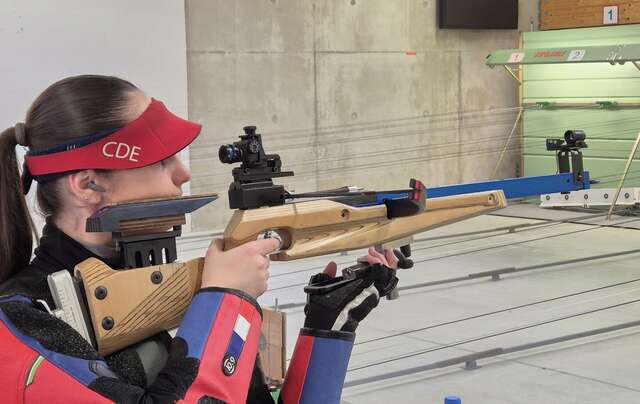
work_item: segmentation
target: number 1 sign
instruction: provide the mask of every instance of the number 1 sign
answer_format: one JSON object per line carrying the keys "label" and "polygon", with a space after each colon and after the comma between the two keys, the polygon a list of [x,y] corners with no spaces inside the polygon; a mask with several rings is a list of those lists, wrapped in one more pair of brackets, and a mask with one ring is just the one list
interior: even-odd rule
{"label": "number 1 sign", "polygon": [[618,24],[618,6],[607,6],[603,8],[603,24],[608,25],[614,24]]}

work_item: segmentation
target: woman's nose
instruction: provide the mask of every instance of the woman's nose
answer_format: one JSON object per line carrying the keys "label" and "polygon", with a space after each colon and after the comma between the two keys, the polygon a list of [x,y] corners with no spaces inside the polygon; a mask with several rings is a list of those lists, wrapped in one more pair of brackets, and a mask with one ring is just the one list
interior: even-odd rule
{"label": "woman's nose", "polygon": [[177,186],[181,186],[183,184],[187,182],[191,179],[191,173],[190,171],[181,160],[181,159],[176,156],[173,162],[172,167],[172,177],[173,181]]}

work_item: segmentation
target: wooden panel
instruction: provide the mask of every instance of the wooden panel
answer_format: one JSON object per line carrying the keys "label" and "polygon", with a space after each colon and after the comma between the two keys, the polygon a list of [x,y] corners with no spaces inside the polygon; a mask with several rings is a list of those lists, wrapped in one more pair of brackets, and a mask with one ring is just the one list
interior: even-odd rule
{"label": "wooden panel", "polygon": [[267,309],[263,309],[262,337],[260,342],[259,351],[261,365],[269,386],[272,387],[279,387],[283,382],[286,370],[286,317],[284,312]]}
{"label": "wooden panel", "polygon": [[557,30],[526,32],[522,33],[524,48],[571,47],[578,45],[587,46],[630,44],[638,44],[638,25],[630,24],[632,25],[625,25],[601,27]]}
{"label": "wooden panel", "polygon": [[[90,258],[75,266],[75,275],[82,280],[98,347],[98,352],[103,356],[140,341],[163,330],[173,329],[178,326],[194,295],[200,287],[204,258],[199,258],[182,263],[178,262],[157,266],[153,266],[131,270],[114,270],[104,263],[94,258]],[[103,328],[102,321],[106,318],[112,318],[112,328]],[[97,288],[104,288],[106,294],[101,298],[97,297]],[[154,281],[153,273],[160,273],[159,281]],[[127,291],[126,299],[117,291]]]}
{"label": "wooden panel", "polygon": [[[530,65],[525,68],[527,81],[542,80],[559,80],[569,78],[573,80],[580,79],[589,79],[587,80],[600,79],[633,78],[634,79],[640,78],[640,72],[631,62],[624,65],[604,65],[601,63],[586,63],[584,64],[559,64],[551,66],[547,65]],[[633,94],[634,89],[630,89],[626,92]],[[640,37],[637,41],[640,42]]]}
{"label": "wooden panel", "polygon": [[[640,130],[640,109],[629,109],[609,110],[589,108],[585,106],[570,109],[526,110],[523,117],[525,175],[546,175],[556,171],[555,155],[545,150],[544,139],[548,137],[561,138],[567,129],[583,129],[586,133],[589,147],[582,151],[585,157],[584,166],[591,174],[591,178],[601,180],[595,187],[613,187],[623,170],[632,146]],[[523,102],[528,104],[538,102],[585,104],[600,101],[616,101],[622,103],[640,103],[640,72],[631,64],[613,66],[607,63],[592,63],[579,65],[528,65],[523,70]],[[578,49],[582,46],[613,46],[640,42],[640,25],[628,25],[532,32],[523,34],[524,48],[574,47]],[[631,186],[640,184],[640,175],[631,173],[627,184]],[[640,170],[640,160],[631,165],[631,171]]]}
{"label": "wooden panel", "polygon": [[160,233],[168,230],[175,226],[180,226],[186,223],[185,214],[181,215],[171,216],[166,217],[152,218],[123,221],[120,224],[121,233],[126,236],[138,234]]}
{"label": "wooden panel", "polygon": [[525,99],[534,98],[545,98],[549,99],[566,98],[579,98],[585,101],[598,100],[610,100],[612,96],[619,99],[628,97],[636,101],[640,95],[640,71],[637,78],[626,78],[589,80],[589,85],[585,85],[584,81],[570,79],[562,80],[548,80],[536,82],[531,82],[525,81],[523,90]]}
{"label": "wooden panel", "polygon": [[[590,155],[598,152],[600,144],[596,140],[602,139],[610,140],[619,139],[628,141],[627,146],[631,146],[640,131],[640,112],[636,110],[541,110],[526,111],[526,118],[524,122],[524,128],[527,139],[533,138],[539,138],[539,142],[544,146],[543,139],[547,137],[562,137],[565,131],[569,129],[583,129],[587,134],[589,147],[584,153]],[[620,154],[615,157],[622,157],[628,155],[630,148]],[[532,144],[527,140],[527,146]]]}
{"label": "wooden panel", "polygon": [[[632,140],[588,140],[589,148],[582,151],[588,158],[595,158],[618,159],[626,160],[634,143]],[[527,141],[532,143],[528,143],[528,153],[531,155],[536,155],[545,156],[550,153],[546,151],[545,138],[535,139],[528,138]],[[538,140],[534,144],[533,140]]]}
{"label": "wooden panel", "polygon": [[618,6],[618,24],[631,24],[640,22],[640,0],[613,1],[609,0],[541,0],[541,16],[540,29],[544,30],[570,28],[603,26],[603,22],[604,6]]}
{"label": "wooden panel", "polygon": [[[626,163],[626,159],[587,158],[584,161],[585,170],[590,171],[590,179],[601,181],[594,187],[601,188],[611,188],[617,186]],[[557,169],[554,155],[525,155],[525,170],[527,175],[547,175]],[[640,187],[640,160],[635,158],[625,182],[625,186],[630,187]]]}

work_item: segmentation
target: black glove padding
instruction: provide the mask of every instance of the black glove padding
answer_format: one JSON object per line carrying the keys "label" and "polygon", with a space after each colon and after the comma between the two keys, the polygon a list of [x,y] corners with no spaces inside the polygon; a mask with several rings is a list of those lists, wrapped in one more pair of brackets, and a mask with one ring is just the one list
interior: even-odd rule
{"label": "black glove padding", "polygon": [[380,298],[395,288],[398,280],[395,275],[395,270],[380,264],[362,263],[343,270],[343,276],[335,277],[322,273],[312,276],[304,291],[308,294],[305,309],[306,317],[304,327],[324,330],[345,331],[353,332],[359,324],[373,308],[377,306]]}

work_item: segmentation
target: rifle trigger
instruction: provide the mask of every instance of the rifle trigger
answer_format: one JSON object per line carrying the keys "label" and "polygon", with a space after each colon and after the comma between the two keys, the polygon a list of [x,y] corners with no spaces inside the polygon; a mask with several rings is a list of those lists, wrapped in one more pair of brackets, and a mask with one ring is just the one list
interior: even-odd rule
{"label": "rifle trigger", "polygon": [[393,251],[395,255],[398,260],[398,269],[409,269],[413,267],[414,261],[407,257],[411,256],[410,245],[405,245],[400,248],[400,250],[394,249]]}

